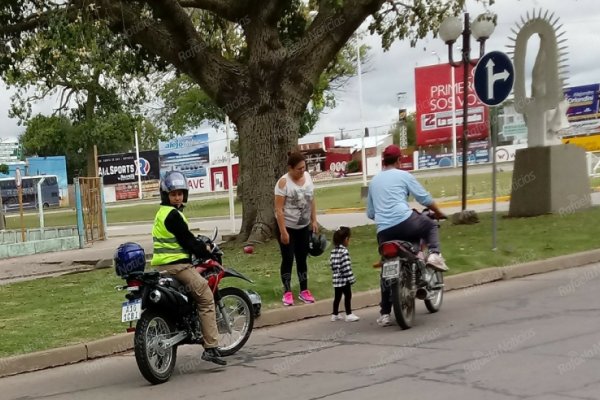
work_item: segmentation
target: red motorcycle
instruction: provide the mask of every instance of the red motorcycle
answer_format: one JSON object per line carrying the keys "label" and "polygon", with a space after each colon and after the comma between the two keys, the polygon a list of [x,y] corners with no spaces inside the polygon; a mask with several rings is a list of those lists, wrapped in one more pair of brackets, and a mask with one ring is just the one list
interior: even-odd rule
{"label": "red motorcycle", "polygon": [[[178,346],[186,344],[204,344],[203,338],[195,301],[183,284],[173,277],[156,271],[144,272],[145,264],[145,256],[141,247],[137,244],[129,242],[119,246],[115,255],[115,267],[117,275],[126,280],[127,285],[117,289],[127,291],[127,301],[122,304],[122,322],[131,322],[128,331],[134,331],[134,348],[137,365],[142,375],[152,384],[159,384],[168,381],[175,366]],[[254,318],[260,311],[260,298],[256,292],[248,291],[233,287],[218,288],[222,279],[230,277],[239,278],[252,283],[246,276],[232,268],[221,266],[223,253],[215,242],[218,231],[214,231],[213,239],[201,235],[197,238],[211,248],[213,259],[200,261],[193,260],[195,267],[207,281],[214,294],[217,324],[219,335],[219,352],[224,356],[232,355],[242,348],[249,338],[253,328]],[[132,327],[133,321],[137,321],[136,326]],[[141,258],[142,254],[144,259],[142,264]]]}

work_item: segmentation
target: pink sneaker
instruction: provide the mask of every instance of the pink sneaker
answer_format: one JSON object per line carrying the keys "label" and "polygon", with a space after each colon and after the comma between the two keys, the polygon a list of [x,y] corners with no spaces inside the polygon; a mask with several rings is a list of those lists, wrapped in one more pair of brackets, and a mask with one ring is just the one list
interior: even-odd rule
{"label": "pink sneaker", "polygon": [[284,293],[282,300],[284,306],[292,306],[294,303],[293,295],[291,291],[289,291]]}
{"label": "pink sneaker", "polygon": [[309,290],[307,289],[308,290],[301,291],[299,295],[299,299],[303,301],[305,303],[314,303],[315,301],[314,297],[313,296]]}

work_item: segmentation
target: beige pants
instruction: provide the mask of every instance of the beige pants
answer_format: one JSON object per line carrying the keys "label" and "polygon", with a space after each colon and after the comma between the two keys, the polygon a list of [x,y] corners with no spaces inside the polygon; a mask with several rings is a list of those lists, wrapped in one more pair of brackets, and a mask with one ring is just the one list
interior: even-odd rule
{"label": "beige pants", "polygon": [[203,335],[205,343],[204,348],[214,348],[218,346],[218,331],[216,321],[215,306],[213,294],[208,285],[207,280],[202,277],[193,267],[187,264],[171,264],[169,265],[157,266],[157,269],[162,272],[166,272],[172,275],[183,284],[184,284],[196,301]]}

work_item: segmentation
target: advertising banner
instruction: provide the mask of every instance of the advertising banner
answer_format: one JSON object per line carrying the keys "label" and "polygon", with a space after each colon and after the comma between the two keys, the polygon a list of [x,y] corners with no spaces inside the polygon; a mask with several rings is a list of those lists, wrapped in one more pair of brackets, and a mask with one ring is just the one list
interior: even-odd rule
{"label": "advertising banner", "polygon": [[567,117],[570,122],[583,120],[600,118],[599,109],[599,100],[600,84],[587,85],[567,88],[564,92],[566,98],[569,103],[569,107],[567,111]]}
{"label": "advertising banner", "polygon": [[[449,167],[453,166],[453,153],[447,153],[431,154],[421,153],[418,160],[419,164],[419,169]],[[468,161],[467,160],[468,165],[475,164],[487,163],[490,161],[489,152],[489,146],[487,141],[481,141],[477,142],[470,142],[467,153]],[[457,164],[462,166],[462,151],[457,151]]]}
{"label": "advertising banner", "polygon": [[208,133],[203,133],[180,137],[164,142],[159,142],[160,173],[162,177],[166,172],[174,170],[182,172],[188,178],[188,182],[190,193],[194,193],[207,192],[211,190],[208,172],[210,165],[209,136]]}
{"label": "advertising banner", "polygon": [[[437,64],[435,65],[415,68],[416,112],[416,123],[417,145],[421,146],[435,144],[448,143],[452,141],[452,109],[454,103],[456,116],[456,134],[459,141],[462,136],[463,112],[463,99],[464,89],[462,79],[463,67],[454,68],[447,64]],[[468,92],[468,140],[486,139],[488,135],[488,109],[478,98],[474,91],[472,65],[469,72]],[[454,97],[452,95],[452,78],[451,74],[455,74]]]}
{"label": "advertising banner", "polygon": [[[110,185],[122,183],[138,182],[136,163],[136,153],[120,153],[118,154],[111,154],[98,156],[98,160],[99,174],[102,178],[105,185]],[[140,151],[141,177],[142,180],[155,180],[159,179],[159,172],[158,153],[155,149],[150,151]]]}

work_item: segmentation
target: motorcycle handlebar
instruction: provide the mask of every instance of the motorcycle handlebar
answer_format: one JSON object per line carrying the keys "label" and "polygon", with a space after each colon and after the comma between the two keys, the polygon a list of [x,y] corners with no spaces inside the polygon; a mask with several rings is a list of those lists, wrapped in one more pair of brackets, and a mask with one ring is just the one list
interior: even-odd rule
{"label": "motorcycle handlebar", "polygon": [[[420,213],[421,214],[426,216],[434,220],[447,220],[448,218],[445,214],[439,215],[437,214],[433,211],[428,208],[424,208]],[[415,211],[419,213],[419,212],[420,211],[416,210]]]}

